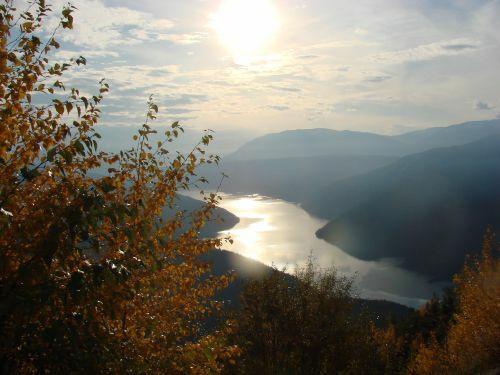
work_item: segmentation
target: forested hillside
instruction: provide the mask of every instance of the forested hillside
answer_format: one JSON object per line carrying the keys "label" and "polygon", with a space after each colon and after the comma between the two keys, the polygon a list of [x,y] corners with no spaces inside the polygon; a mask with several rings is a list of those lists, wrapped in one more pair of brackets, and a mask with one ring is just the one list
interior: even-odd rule
{"label": "forested hillside", "polygon": [[487,227],[491,226],[494,231],[500,230],[500,199],[498,193],[500,186],[500,138],[496,136],[466,145],[433,150],[403,158],[392,164],[375,171],[336,183],[314,196],[306,206],[311,212],[333,219],[328,225],[318,231],[318,235],[357,257],[364,259],[378,259],[388,257],[400,258],[404,267],[426,274],[438,279],[449,279],[460,267],[467,253],[472,251]]}

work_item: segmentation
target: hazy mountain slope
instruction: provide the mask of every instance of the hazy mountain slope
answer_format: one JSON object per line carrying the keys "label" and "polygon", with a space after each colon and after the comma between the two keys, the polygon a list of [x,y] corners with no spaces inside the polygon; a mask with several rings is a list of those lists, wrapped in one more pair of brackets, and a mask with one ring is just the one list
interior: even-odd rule
{"label": "hazy mountain slope", "polygon": [[233,153],[227,156],[226,160],[249,160],[310,157],[314,156],[337,155],[349,156],[354,155],[369,155],[402,156],[435,148],[466,144],[491,135],[500,134],[500,119],[485,121],[475,121],[444,127],[435,127],[395,136],[388,136],[364,132],[340,131],[329,129],[299,129],[264,135],[246,143]]}
{"label": "hazy mountain slope", "polygon": [[[223,208],[217,207],[213,212],[212,219],[206,223],[199,234],[203,237],[216,237],[218,232],[226,230],[231,228],[239,222],[239,218]],[[173,210],[165,207],[162,213],[163,220],[173,216],[176,211],[186,211],[187,216],[185,220],[188,224],[190,219],[189,214],[194,211],[200,209],[204,203],[202,201],[183,195],[178,194],[177,197],[176,205]]]}
{"label": "hazy mountain slope", "polygon": [[405,144],[391,137],[369,133],[346,131],[339,131],[328,129],[300,129],[265,135],[246,143],[235,152],[227,156],[227,160],[246,160],[307,157],[315,156],[336,155],[382,155],[389,156],[399,155],[405,152]]}
{"label": "hazy mountain slope", "polygon": [[339,180],[327,186],[314,190],[313,188],[304,200],[302,204],[303,208],[313,215],[327,219],[331,219],[359,205],[374,196],[386,191],[393,181],[397,180],[397,175],[407,169],[405,163],[406,157],[399,161],[363,174],[359,174],[345,179]]}
{"label": "hazy mountain slope", "polygon": [[423,151],[434,148],[441,147],[460,145],[476,141],[489,136],[500,135],[500,119],[484,121],[473,121],[445,127],[436,127],[408,133],[394,137],[395,139],[413,146],[415,150]]}
{"label": "hazy mountain slope", "polygon": [[223,181],[222,190],[228,193],[259,194],[283,199],[294,202],[302,202],[311,192],[322,186],[327,186],[337,180],[364,173],[388,164],[396,158],[380,156],[319,156],[321,157],[274,159],[243,161],[223,161],[219,169],[209,168],[201,173],[211,181],[213,189],[220,180],[220,173],[224,171],[229,177]]}
{"label": "hazy mountain slope", "polygon": [[315,202],[312,210],[329,216],[334,219],[318,232],[318,236],[338,246],[356,257],[369,260],[390,257],[401,258],[403,267],[446,280],[463,265],[465,254],[479,248],[482,236],[487,226],[491,225],[497,231],[500,226],[500,135],[462,146],[438,149],[405,157],[388,166],[361,176],[338,182],[315,197]]}

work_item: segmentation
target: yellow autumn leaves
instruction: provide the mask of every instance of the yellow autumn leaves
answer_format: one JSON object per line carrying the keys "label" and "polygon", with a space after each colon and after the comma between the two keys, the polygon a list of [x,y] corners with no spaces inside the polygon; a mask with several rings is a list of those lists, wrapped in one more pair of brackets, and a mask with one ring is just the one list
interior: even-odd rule
{"label": "yellow autumn leaves", "polygon": [[[203,137],[188,155],[176,154],[174,158],[167,147],[183,132],[178,123],[172,124],[163,141],[152,144],[149,137],[157,132],[149,123],[155,120],[159,107],[149,98],[146,121],[134,137],[135,147],[116,153],[107,153],[99,148],[100,135],[94,130],[100,116],[100,105],[110,87],[102,80],[95,96],[85,98],[77,88],[67,88],[63,81],[64,74],[75,66],[87,63],[83,57],[61,64],[51,64],[49,53],[59,47],[56,36],[73,25],[73,6],[64,7],[53,35],[44,40],[44,27],[52,9],[44,0],[26,1],[3,0],[0,9],[0,293],[2,303],[0,314],[0,372],[15,373],[52,372],[119,373],[157,373],[218,372],[226,360],[236,354],[237,349],[225,343],[222,332],[204,333],[199,324],[221,306],[212,296],[231,281],[229,276],[207,277],[209,266],[200,260],[200,255],[221,245],[224,240],[199,238],[199,230],[210,218],[219,198],[215,195],[206,197],[206,204],[189,216],[177,206],[176,198],[180,190],[186,190],[202,182],[195,172],[199,165],[218,161],[218,156],[206,156],[204,148],[212,136]],[[163,210],[173,212],[166,220],[160,220]],[[94,172],[103,167],[109,172],[105,177]]]}

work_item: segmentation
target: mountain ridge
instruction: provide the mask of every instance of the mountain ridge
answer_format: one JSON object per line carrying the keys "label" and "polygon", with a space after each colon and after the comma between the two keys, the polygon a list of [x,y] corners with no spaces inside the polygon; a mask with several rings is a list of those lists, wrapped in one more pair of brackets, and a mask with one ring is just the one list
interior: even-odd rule
{"label": "mountain ridge", "polygon": [[228,155],[224,159],[235,161],[315,156],[340,155],[357,155],[402,156],[419,152],[434,148],[469,143],[489,135],[500,134],[500,119],[479,121],[472,121],[440,127],[431,127],[394,136],[366,132],[346,130],[337,130],[325,128],[297,129],[267,134],[256,138],[244,144],[234,152]]}
{"label": "mountain ridge", "polygon": [[388,136],[365,132],[359,132],[347,130],[337,130],[321,128],[313,129],[298,129],[268,134],[254,139],[246,143],[233,153],[226,156],[225,159],[235,161],[265,159],[278,159],[282,158],[336,155],[378,155],[389,156],[398,155],[403,151],[404,143],[395,140]]}

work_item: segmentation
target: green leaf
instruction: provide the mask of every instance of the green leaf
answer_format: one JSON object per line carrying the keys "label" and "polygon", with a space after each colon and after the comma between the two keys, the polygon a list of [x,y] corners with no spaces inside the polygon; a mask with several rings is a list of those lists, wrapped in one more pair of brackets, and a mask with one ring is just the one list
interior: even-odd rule
{"label": "green leaf", "polygon": [[47,160],[50,162],[52,162],[54,159],[55,154],[56,156],[57,150],[54,146],[54,148],[49,149],[47,153]]}
{"label": "green leaf", "polygon": [[74,144],[74,146],[78,153],[82,155],[85,155],[85,149],[83,145],[80,141],[76,141]]}
{"label": "green leaf", "polygon": [[60,153],[63,158],[67,163],[71,163],[73,159],[73,155],[69,150],[65,150]]}

